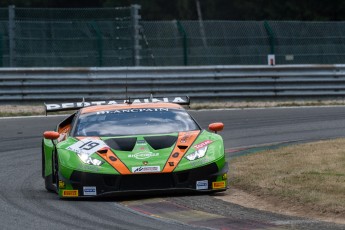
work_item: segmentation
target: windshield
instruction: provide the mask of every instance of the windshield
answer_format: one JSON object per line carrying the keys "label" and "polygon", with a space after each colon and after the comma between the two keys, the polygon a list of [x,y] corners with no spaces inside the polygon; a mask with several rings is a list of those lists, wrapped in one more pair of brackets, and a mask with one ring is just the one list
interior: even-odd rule
{"label": "windshield", "polygon": [[132,109],[122,109],[84,114],[80,115],[78,122],[76,125],[74,135],[77,136],[108,136],[127,135],[150,134],[155,134],[176,132],[196,130],[200,129],[199,127],[186,111],[181,109],[161,108],[134,108]]}

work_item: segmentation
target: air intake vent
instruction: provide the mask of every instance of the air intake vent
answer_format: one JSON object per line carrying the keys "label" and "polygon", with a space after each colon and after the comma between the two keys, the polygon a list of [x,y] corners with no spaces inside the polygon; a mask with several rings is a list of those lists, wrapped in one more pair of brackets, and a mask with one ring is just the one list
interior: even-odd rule
{"label": "air intake vent", "polygon": [[104,150],[98,150],[97,152],[101,154],[103,154],[107,153],[108,150],[106,149]]}
{"label": "air intake vent", "polygon": [[178,145],[178,147],[179,149],[184,150],[188,148],[188,146]]}
{"label": "air intake vent", "polygon": [[177,137],[175,136],[155,136],[153,137],[144,137],[144,138],[149,145],[154,149],[156,150],[161,149],[168,148],[175,144]]}
{"label": "air intake vent", "polygon": [[124,151],[131,151],[133,150],[136,143],[137,138],[133,137],[135,138],[117,138],[109,139],[104,141],[109,147],[115,150]]}

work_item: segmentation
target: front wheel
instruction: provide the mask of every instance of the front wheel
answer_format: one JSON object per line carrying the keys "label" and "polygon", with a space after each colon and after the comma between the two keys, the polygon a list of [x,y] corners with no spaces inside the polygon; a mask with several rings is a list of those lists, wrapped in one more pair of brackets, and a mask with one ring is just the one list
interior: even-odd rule
{"label": "front wheel", "polygon": [[52,192],[56,192],[56,189],[54,185],[53,184],[52,175],[50,175],[44,178],[45,182],[45,187],[47,191]]}
{"label": "front wheel", "polygon": [[41,170],[42,168],[42,178],[45,178],[45,160],[44,145],[44,141],[42,141],[42,148],[41,153],[42,151],[42,156],[41,161],[42,159],[42,165]]}

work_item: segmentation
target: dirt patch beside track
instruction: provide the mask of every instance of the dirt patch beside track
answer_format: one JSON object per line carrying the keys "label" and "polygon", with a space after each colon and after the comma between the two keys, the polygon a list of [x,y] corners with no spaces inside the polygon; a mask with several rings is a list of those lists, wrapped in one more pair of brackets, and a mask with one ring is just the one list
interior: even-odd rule
{"label": "dirt patch beside track", "polygon": [[221,197],[217,197],[226,201],[248,207],[290,215],[306,217],[338,223],[345,224],[345,197],[344,193],[345,179],[345,153],[343,146],[345,146],[345,139],[341,138],[339,139],[287,146],[276,149],[272,149],[238,157],[233,158],[230,162],[231,173],[230,174],[230,188],[227,192],[227,196]]}
{"label": "dirt patch beside track", "polygon": [[226,202],[234,203],[244,207],[257,209],[259,210],[272,212],[285,215],[303,217],[318,220],[340,224],[345,224],[345,219],[341,217],[335,217],[331,215],[324,214],[322,215],[318,212],[313,211],[309,207],[294,205],[288,202],[284,202],[278,198],[274,198],[265,196],[260,196],[251,194],[239,189],[234,188],[230,188],[226,193],[228,195],[222,196],[215,196],[215,198],[220,199]]}

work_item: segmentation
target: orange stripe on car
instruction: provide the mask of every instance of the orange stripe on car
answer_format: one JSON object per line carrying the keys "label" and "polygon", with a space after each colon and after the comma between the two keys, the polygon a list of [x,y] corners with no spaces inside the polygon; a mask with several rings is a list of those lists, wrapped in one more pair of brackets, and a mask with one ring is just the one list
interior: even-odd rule
{"label": "orange stripe on car", "polygon": [[175,146],[174,149],[171,154],[163,169],[163,172],[168,173],[172,172],[177,166],[180,161],[185,154],[193,143],[199,134],[201,132],[198,130],[199,131],[180,132]]}
{"label": "orange stripe on car", "polygon": [[97,152],[100,157],[101,157],[107,162],[116,170],[122,175],[131,174],[130,170],[126,167],[126,166],[116,155],[110,148],[103,148]]}

